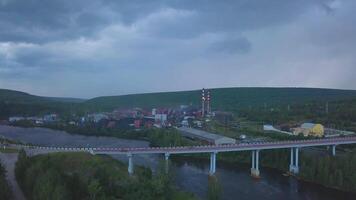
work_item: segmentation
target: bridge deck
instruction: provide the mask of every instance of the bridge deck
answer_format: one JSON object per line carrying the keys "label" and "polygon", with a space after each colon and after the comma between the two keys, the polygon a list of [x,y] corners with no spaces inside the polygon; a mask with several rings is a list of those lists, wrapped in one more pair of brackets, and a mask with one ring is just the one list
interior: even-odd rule
{"label": "bridge deck", "polygon": [[325,146],[326,145],[352,144],[356,143],[356,137],[343,137],[339,138],[331,138],[306,140],[284,141],[269,142],[251,143],[228,144],[224,145],[216,145],[194,146],[168,147],[157,147],[135,148],[93,148],[94,153],[101,154],[101,153],[108,154],[125,154],[129,153],[134,154],[153,154],[168,153],[172,154],[195,153],[222,152],[241,151],[253,150],[274,149],[279,149],[297,147]]}
{"label": "bridge deck", "polygon": [[16,146],[20,148],[41,149],[48,152],[52,151],[56,152],[61,151],[67,151],[71,152],[76,151],[85,151],[90,152],[94,154],[162,154],[166,153],[173,154],[196,153],[222,152],[243,151],[254,150],[277,149],[300,147],[324,146],[329,145],[352,144],[356,144],[356,137],[340,137],[338,138],[332,138],[314,139],[304,140],[282,141],[269,142],[249,143],[228,144],[224,145],[212,145],[190,146],[166,147],[148,147],[126,148],[115,148],[97,147],[93,148],[61,147],[28,146],[20,145]]}

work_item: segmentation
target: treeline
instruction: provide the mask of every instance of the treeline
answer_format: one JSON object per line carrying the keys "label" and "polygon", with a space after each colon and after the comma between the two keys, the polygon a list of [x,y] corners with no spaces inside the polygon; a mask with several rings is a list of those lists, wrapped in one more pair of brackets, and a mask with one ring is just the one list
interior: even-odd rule
{"label": "treeline", "polygon": [[[151,146],[159,146],[163,147],[172,146],[184,146],[198,144],[198,142],[190,140],[182,136],[176,129],[172,128],[164,128],[162,129],[154,128],[138,130],[127,129],[113,128],[101,127],[94,124],[89,124],[82,126],[68,125],[64,126],[60,124],[56,124],[50,125],[42,125],[41,127],[65,131],[72,134],[78,134],[88,136],[107,136],[120,138],[125,139],[136,139],[149,141]],[[21,121],[14,124],[15,126],[26,127],[34,127],[34,124],[29,122]]]}
{"label": "treeline", "polygon": [[352,100],[334,101],[326,102],[325,100],[315,101],[289,105],[285,103],[280,105],[270,105],[254,107],[249,107],[241,108],[237,113],[239,117],[245,118],[251,121],[255,121],[273,124],[279,124],[306,121],[321,123],[329,127],[340,129],[348,129],[356,131],[356,99],[350,99]]}
{"label": "treeline", "polygon": [[0,120],[7,120],[9,117],[14,116],[22,116],[26,117],[33,116],[41,116],[46,114],[55,113],[60,114],[62,117],[69,116],[75,113],[78,113],[80,110],[79,104],[75,103],[54,102],[52,101],[45,102],[39,103],[22,103],[2,102],[0,100]]}
{"label": "treeline", "polygon": [[332,157],[330,156],[323,156],[316,159],[312,156],[308,156],[303,154],[301,162],[300,173],[300,177],[306,180],[313,182],[319,183],[326,186],[348,191],[356,192],[356,155],[353,151],[353,153],[347,153],[344,155]]}
{"label": "treeline", "polygon": [[6,171],[3,165],[0,162],[0,199],[4,200],[8,200],[12,198],[12,193],[10,188],[6,179]]}
{"label": "treeline", "polygon": [[193,195],[178,191],[173,185],[171,176],[160,169],[154,176],[150,170],[142,167],[135,167],[135,174],[131,176],[127,174],[127,167],[125,164],[106,156],[94,156],[83,153],[61,153],[31,157],[27,157],[24,151],[20,151],[19,156],[15,171],[17,179],[25,195],[29,200],[34,199],[38,200],[57,199],[69,200],[90,199],[144,199],[148,200],[173,199],[179,200],[182,199],[195,199]]}

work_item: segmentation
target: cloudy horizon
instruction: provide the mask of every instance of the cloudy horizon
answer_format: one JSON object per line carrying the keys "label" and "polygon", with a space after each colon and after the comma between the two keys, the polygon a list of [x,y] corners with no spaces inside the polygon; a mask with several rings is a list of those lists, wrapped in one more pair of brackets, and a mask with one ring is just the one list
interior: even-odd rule
{"label": "cloudy horizon", "polygon": [[130,0],[95,0],[91,1],[79,0],[72,1],[8,0],[0,0],[0,88],[18,90],[43,96],[90,98],[99,96],[168,91],[192,90],[202,88],[241,87],[303,87],[356,89],[356,47],[356,12],[356,1],[348,0],[204,0],[154,0],[150,1]]}

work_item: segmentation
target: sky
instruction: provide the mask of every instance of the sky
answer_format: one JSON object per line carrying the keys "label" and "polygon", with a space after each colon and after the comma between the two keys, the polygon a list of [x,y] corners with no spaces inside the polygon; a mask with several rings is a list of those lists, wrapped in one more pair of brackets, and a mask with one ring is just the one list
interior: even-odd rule
{"label": "sky", "polygon": [[155,0],[75,0],[71,1],[55,0],[0,0],[0,88],[19,90],[38,95],[46,96],[91,98],[96,96],[198,89],[202,88],[235,87],[306,87],[356,89],[356,0]]}

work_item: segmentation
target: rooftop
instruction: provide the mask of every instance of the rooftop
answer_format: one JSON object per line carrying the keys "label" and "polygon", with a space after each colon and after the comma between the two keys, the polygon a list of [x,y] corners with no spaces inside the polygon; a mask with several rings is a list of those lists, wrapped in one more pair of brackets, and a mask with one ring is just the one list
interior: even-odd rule
{"label": "rooftop", "polygon": [[216,140],[224,138],[229,138],[227,137],[215,134],[205,131],[197,129],[185,127],[181,127],[177,129],[179,129],[179,130],[190,134],[195,135],[199,137],[206,138],[212,140]]}

